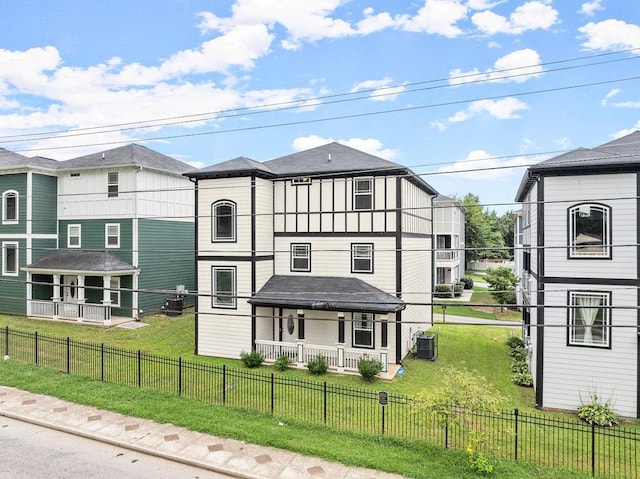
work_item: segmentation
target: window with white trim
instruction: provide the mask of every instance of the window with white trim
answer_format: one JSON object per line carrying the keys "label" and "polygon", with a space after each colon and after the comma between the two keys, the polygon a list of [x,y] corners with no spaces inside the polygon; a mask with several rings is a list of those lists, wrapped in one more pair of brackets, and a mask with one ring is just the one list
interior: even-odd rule
{"label": "window with white trim", "polygon": [[310,255],[310,251],[311,245],[308,243],[292,243],[290,255],[291,255],[291,271],[296,271],[307,272],[311,271]]}
{"label": "window with white trim", "polygon": [[121,303],[121,293],[120,289],[121,279],[120,277],[111,277],[109,286],[110,290],[110,296],[111,306],[119,307]]}
{"label": "window with white trim", "polygon": [[354,312],[353,315],[353,347],[361,347],[374,348],[374,316],[372,313]]}
{"label": "window with white trim", "polygon": [[105,224],[105,248],[120,248],[120,224]]}
{"label": "window with white trim", "polygon": [[573,346],[610,347],[611,333],[611,312],[610,307],[611,292],[569,291],[569,315],[568,344]]}
{"label": "window with white trim", "polygon": [[294,185],[307,185],[311,184],[311,178],[309,177],[296,177],[291,179],[291,184]]}
{"label": "window with white trim", "polygon": [[114,198],[119,196],[119,176],[118,172],[108,172],[108,179],[107,184],[108,198]]}
{"label": "window with white trim", "polygon": [[580,204],[569,208],[569,258],[611,258],[610,233],[610,208],[604,205],[598,204]]}
{"label": "window with white trim", "polygon": [[212,307],[236,308],[236,267],[220,267],[212,266]]}
{"label": "window with white trim", "polygon": [[226,200],[222,200],[213,203],[211,208],[212,226],[212,242],[225,241],[236,241],[236,205],[234,202]]}
{"label": "window with white trim", "polygon": [[2,242],[2,274],[6,276],[18,276],[19,273],[18,268],[18,242]]}
{"label": "window with white trim", "polygon": [[373,208],[373,178],[355,178],[353,181],[353,204],[355,210],[369,210]]}
{"label": "window with white trim", "polygon": [[351,273],[373,273],[373,244],[367,244],[351,244]]}
{"label": "window with white trim", "polygon": [[18,215],[19,195],[17,191],[13,190],[9,190],[4,192],[2,196],[2,224],[18,224]]}
{"label": "window with white trim", "polygon": [[69,224],[67,230],[67,248],[81,248],[81,225],[77,224]]}

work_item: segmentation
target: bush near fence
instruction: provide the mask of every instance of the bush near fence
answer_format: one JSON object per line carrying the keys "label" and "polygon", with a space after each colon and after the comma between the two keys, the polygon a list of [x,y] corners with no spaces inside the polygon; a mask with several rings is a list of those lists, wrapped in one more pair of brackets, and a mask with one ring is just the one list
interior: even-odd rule
{"label": "bush near fence", "polygon": [[[0,344],[6,357],[13,361],[36,364],[59,371],[92,379],[134,387],[149,388],[209,403],[252,410],[281,417],[326,424],[337,428],[353,430],[368,434],[383,434],[406,439],[426,441],[449,448],[466,449],[469,430],[482,431],[487,437],[485,452],[498,457],[592,474],[596,477],[640,479],[640,431],[626,427],[601,428],[576,421],[520,412],[516,409],[495,414],[475,413],[471,415],[472,423],[465,428],[452,422],[447,425],[440,423],[434,415],[415,407],[415,400],[409,397],[333,385],[328,383],[213,365],[97,344],[6,329],[0,329]],[[450,414],[460,414],[453,406]]]}

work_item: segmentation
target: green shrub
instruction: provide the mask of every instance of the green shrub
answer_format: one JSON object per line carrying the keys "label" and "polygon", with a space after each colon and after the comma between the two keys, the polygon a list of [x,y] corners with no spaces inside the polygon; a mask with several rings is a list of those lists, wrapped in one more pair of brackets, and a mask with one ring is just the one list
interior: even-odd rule
{"label": "green shrub", "polygon": [[310,372],[315,375],[322,375],[326,373],[328,369],[328,364],[326,358],[322,355],[318,355],[313,359],[308,362],[307,367]]}
{"label": "green shrub", "polygon": [[241,359],[246,366],[250,368],[255,368],[261,365],[264,360],[264,355],[257,350],[253,350],[248,353],[243,351],[241,354]]}
{"label": "green shrub", "polygon": [[451,285],[447,284],[436,284],[435,288],[434,297],[439,298],[449,298],[453,297],[453,291]]}
{"label": "green shrub", "polygon": [[513,360],[510,367],[512,373],[523,373],[528,372],[528,366],[526,361],[524,360]]}
{"label": "green shrub", "polygon": [[510,336],[509,336],[505,342],[508,347],[513,348],[524,347],[524,342],[522,338],[518,336],[512,335]]}
{"label": "green shrub", "polygon": [[461,297],[464,289],[464,283],[460,282],[454,284],[454,296],[457,297]]}
{"label": "green shrub", "polygon": [[527,371],[524,372],[517,372],[512,375],[512,382],[520,386],[527,387],[533,387],[533,379],[531,374]]}
{"label": "green shrub", "polygon": [[578,408],[578,416],[590,425],[596,425],[605,427],[613,426],[619,422],[610,400],[603,403],[599,399],[597,393],[591,393],[591,401],[588,403],[582,403]]}
{"label": "green shrub", "polygon": [[367,357],[362,357],[358,362],[358,370],[364,380],[369,381],[373,380],[377,374],[379,374],[382,370],[382,364],[380,361]]}
{"label": "green shrub", "polygon": [[522,346],[523,347],[516,347],[509,350],[508,355],[514,359],[515,360],[526,360],[527,353],[527,349],[526,348]]}
{"label": "green shrub", "polygon": [[292,359],[288,356],[283,354],[284,355],[279,356],[274,363],[274,367],[279,371],[283,371],[287,370],[292,363]]}
{"label": "green shrub", "polygon": [[473,289],[474,283],[473,279],[472,278],[467,276],[463,276],[461,279],[461,281],[464,285],[464,289],[470,290]]}

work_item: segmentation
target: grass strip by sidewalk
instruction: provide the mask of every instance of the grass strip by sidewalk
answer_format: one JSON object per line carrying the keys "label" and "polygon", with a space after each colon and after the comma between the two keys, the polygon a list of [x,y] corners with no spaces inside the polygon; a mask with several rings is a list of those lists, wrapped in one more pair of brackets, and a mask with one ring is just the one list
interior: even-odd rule
{"label": "grass strip by sidewalk", "polygon": [[[285,421],[284,427],[278,425],[280,418],[226,407],[213,406],[202,402],[182,398],[145,389],[139,389],[95,381],[60,373],[36,366],[9,361],[0,362],[0,384],[36,393],[54,396],[64,400],[162,423],[169,423],[199,432],[246,441],[250,443],[271,446],[346,464],[376,469],[418,479],[451,479],[473,477],[464,451],[453,451],[417,441],[404,441],[381,436],[368,436],[336,430],[328,427]],[[542,477],[554,479],[585,478],[589,476],[508,461],[499,461],[493,477],[498,478],[526,479]]]}

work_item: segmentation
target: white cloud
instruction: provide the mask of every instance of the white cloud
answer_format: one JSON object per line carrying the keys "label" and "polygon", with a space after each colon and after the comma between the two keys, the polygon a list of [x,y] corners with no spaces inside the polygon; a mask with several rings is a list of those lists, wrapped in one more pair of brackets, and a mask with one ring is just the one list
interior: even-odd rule
{"label": "white cloud", "polygon": [[640,120],[639,120],[631,127],[627,129],[623,129],[616,132],[612,135],[610,136],[614,139],[617,139],[628,135],[640,130]]}
{"label": "white cloud", "polygon": [[508,54],[496,60],[493,67],[482,73],[476,68],[468,72],[464,72],[460,69],[452,70],[449,75],[449,83],[452,85],[458,85],[471,82],[486,81],[498,82],[509,81],[520,83],[532,78],[537,78],[542,74],[543,70],[539,54],[535,50],[529,49],[523,49]]}
{"label": "white cloud", "polygon": [[602,0],[593,0],[583,3],[579,12],[580,13],[588,16],[592,16],[598,11],[604,10],[604,6],[602,4]]}
{"label": "white cloud", "polygon": [[351,93],[355,93],[359,91],[371,91],[369,98],[375,101],[391,101],[396,99],[398,95],[405,91],[405,87],[401,85],[392,86],[393,80],[389,77],[385,77],[384,79],[378,80],[368,80],[358,83],[351,89]]}
{"label": "white cloud", "polygon": [[441,35],[446,37],[453,38],[460,36],[463,32],[456,24],[467,17],[468,8],[459,0],[425,0],[423,5],[419,10],[415,16],[403,15],[396,18],[399,27],[406,31],[413,32],[422,32]]}
{"label": "white cloud", "polygon": [[330,143],[335,141],[342,144],[391,161],[398,154],[398,150],[387,148],[378,139],[372,138],[357,138],[341,139],[335,140],[332,138],[321,137],[316,135],[311,135],[304,137],[299,137],[293,140],[291,146],[296,151],[301,151]]}
{"label": "white cloud", "polygon": [[601,102],[601,106],[609,106],[617,108],[631,108],[633,109],[640,108],[640,101],[634,101],[612,102],[608,101],[614,97],[620,94],[622,90],[618,88],[616,88],[607,93]]}
{"label": "white cloud", "polygon": [[524,110],[528,110],[529,106],[525,103],[513,97],[510,97],[498,100],[479,100],[472,102],[470,106],[464,111],[459,111],[452,116],[448,118],[448,122],[455,123],[465,121],[479,114],[487,113],[493,117],[500,120],[513,119],[517,119],[521,117],[517,112]]}
{"label": "white cloud", "polygon": [[546,30],[558,22],[558,11],[551,7],[548,1],[540,0],[542,1],[534,0],[517,7],[508,17],[499,15],[489,10],[476,13],[471,17],[473,23],[483,34],[493,35],[499,33],[517,35],[524,33],[525,31],[541,29]]}
{"label": "white cloud", "polygon": [[498,179],[505,179],[521,174],[520,169],[531,163],[531,160],[524,157],[500,158],[491,155],[483,150],[474,150],[469,153],[465,159],[457,161],[452,164],[441,167],[438,171],[442,173],[456,174],[460,177],[477,181],[494,181]]}
{"label": "white cloud", "polygon": [[586,39],[582,46],[588,50],[611,50],[640,48],[640,26],[633,24],[628,24],[623,21],[614,19],[609,19],[598,23],[591,22],[578,29]]}
{"label": "white cloud", "polygon": [[394,27],[395,22],[388,12],[386,12],[375,14],[372,8],[367,8],[364,12],[364,18],[356,24],[356,28],[359,34],[366,35],[389,28]]}

